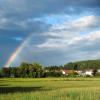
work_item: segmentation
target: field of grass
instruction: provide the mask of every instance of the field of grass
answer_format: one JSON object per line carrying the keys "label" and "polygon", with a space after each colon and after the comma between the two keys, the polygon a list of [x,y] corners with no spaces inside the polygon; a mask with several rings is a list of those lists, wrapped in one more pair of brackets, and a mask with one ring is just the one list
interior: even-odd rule
{"label": "field of grass", "polygon": [[34,79],[24,78],[26,79],[18,78],[1,78],[0,81],[0,100],[100,100],[100,78],[38,78]]}

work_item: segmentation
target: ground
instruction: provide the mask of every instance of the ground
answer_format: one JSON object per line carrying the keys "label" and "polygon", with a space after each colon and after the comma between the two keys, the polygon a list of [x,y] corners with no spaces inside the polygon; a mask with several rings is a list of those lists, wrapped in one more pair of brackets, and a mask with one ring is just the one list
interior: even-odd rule
{"label": "ground", "polygon": [[0,100],[100,100],[100,78],[34,78],[36,79],[32,78],[1,78],[0,81]]}

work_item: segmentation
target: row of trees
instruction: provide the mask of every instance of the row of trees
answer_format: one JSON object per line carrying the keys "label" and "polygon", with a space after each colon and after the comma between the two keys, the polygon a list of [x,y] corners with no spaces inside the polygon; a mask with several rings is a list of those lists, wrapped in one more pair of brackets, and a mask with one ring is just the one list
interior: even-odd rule
{"label": "row of trees", "polygon": [[64,65],[64,69],[71,69],[74,70],[72,69],[76,70],[80,70],[93,69],[100,69],[100,60],[86,60],[88,61],[83,61],[75,62],[71,62]]}
{"label": "row of trees", "polygon": [[42,77],[43,72],[42,67],[42,66],[37,63],[30,64],[26,63],[22,63],[20,66],[16,67],[2,68],[0,72],[2,74],[0,76],[3,77],[34,77],[34,78],[38,77]]}
{"label": "row of trees", "polygon": [[[56,66],[44,67],[37,63],[30,64],[28,63],[22,63],[21,65],[17,67],[13,67],[3,68],[0,70],[0,77],[16,77],[29,78],[27,77],[31,78],[35,78],[48,77],[60,77],[62,75],[61,72],[57,71],[59,72],[55,72],[56,68],[58,71],[59,67]],[[48,70],[50,71],[47,71]]]}
{"label": "row of trees", "polygon": [[62,69],[73,70],[83,70],[90,69],[94,69],[95,73],[97,69],[100,69],[100,60],[90,60],[88,61],[75,62],[73,63],[71,62],[66,64],[63,66],[52,66],[44,67],[41,65],[37,63],[33,63],[31,64],[27,63],[23,63],[19,66],[18,67],[14,67],[4,68],[0,69],[0,77],[24,77],[22,78],[27,77],[35,78],[46,77],[61,77],[62,75],[61,71]]}

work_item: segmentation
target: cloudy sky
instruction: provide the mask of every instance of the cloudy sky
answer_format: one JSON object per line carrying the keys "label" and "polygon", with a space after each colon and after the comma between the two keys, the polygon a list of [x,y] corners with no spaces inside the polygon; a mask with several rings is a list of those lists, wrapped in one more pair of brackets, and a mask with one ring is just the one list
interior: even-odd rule
{"label": "cloudy sky", "polygon": [[[22,62],[33,62],[33,61],[41,63],[43,65],[60,65],[72,61],[91,59],[100,59],[100,0],[19,0],[0,0],[0,65],[1,67],[5,65],[15,51],[21,46],[23,46],[20,51],[17,55],[13,60],[12,62],[12,66],[14,66],[18,65]],[[22,44],[26,41],[28,42],[24,45]]]}

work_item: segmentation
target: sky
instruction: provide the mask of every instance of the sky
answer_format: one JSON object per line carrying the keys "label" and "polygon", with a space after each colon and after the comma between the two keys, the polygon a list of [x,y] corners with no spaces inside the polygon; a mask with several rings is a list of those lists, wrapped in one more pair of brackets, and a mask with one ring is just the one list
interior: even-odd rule
{"label": "sky", "polygon": [[98,59],[100,59],[100,0],[19,0],[0,0],[0,67],[18,66],[19,65],[23,62],[29,62],[27,63],[37,62],[45,66],[52,65],[60,65],[64,64],[68,62],[83,60]]}

